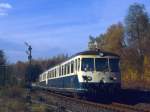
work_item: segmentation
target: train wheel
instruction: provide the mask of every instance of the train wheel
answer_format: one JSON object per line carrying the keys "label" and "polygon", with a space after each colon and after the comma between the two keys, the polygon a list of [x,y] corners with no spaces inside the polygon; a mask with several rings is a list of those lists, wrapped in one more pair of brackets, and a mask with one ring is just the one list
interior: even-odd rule
{"label": "train wheel", "polygon": [[87,96],[82,96],[82,100],[87,100]]}

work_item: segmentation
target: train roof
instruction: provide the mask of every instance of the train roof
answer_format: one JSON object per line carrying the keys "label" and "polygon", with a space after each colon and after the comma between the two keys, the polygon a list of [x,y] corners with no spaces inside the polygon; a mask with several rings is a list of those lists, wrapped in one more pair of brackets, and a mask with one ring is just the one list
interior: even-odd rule
{"label": "train roof", "polygon": [[115,56],[120,57],[120,56],[114,53],[110,52],[109,52],[98,50],[92,51],[94,50],[88,50],[86,51],[80,52],[72,56],[71,57],[71,58],[79,55],[100,55],[102,52],[103,56]]}

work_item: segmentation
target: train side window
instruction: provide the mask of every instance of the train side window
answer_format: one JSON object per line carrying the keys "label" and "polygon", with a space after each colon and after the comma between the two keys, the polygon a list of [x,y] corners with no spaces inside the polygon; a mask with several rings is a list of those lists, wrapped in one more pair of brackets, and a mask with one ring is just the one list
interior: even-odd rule
{"label": "train side window", "polygon": [[57,67],[55,70],[55,78],[57,75]]}
{"label": "train side window", "polygon": [[45,74],[43,74],[43,80],[45,80]]}
{"label": "train side window", "polygon": [[49,70],[47,73],[47,78],[49,78]]}
{"label": "train side window", "polygon": [[69,75],[70,73],[70,63],[67,64],[68,68],[67,66],[68,71],[67,69]]}
{"label": "train side window", "polygon": [[66,70],[67,67],[65,63],[64,70],[64,75],[66,75],[66,72],[67,68]]}
{"label": "train side window", "polygon": [[54,77],[56,77],[56,69],[54,69]]}
{"label": "train side window", "polygon": [[43,80],[45,80],[45,74],[43,74]]}
{"label": "train side window", "polygon": [[47,71],[46,75],[47,73],[46,78],[48,78],[48,72]]}
{"label": "train side window", "polygon": [[56,78],[59,74],[59,68],[57,66],[56,73]]}
{"label": "train side window", "polygon": [[62,66],[62,75],[64,75],[64,66]]}
{"label": "train side window", "polygon": [[77,59],[75,59],[75,71],[77,71]]}
{"label": "train side window", "polygon": [[56,78],[58,75],[58,66],[56,69]]}
{"label": "train side window", "polygon": [[58,66],[56,69],[56,78],[58,75]]}
{"label": "train side window", "polygon": [[49,72],[48,70],[47,77],[48,79],[49,77]]}
{"label": "train side window", "polygon": [[51,77],[52,79],[52,75],[53,75],[51,70]]}
{"label": "train side window", "polygon": [[66,74],[68,74],[68,62],[66,65]]}
{"label": "train side window", "polygon": [[53,77],[55,77],[55,68],[53,71]]}
{"label": "train side window", "polygon": [[71,62],[69,63],[70,69],[70,74],[71,72]]}
{"label": "train side window", "polygon": [[63,65],[63,75],[65,75],[65,65]]}
{"label": "train side window", "polygon": [[55,73],[56,73],[54,68],[54,76],[55,78]]}
{"label": "train side window", "polygon": [[52,77],[54,77],[54,70],[52,70]]}
{"label": "train side window", "polygon": [[57,71],[55,68],[54,71],[55,72],[54,75],[55,73],[54,77],[56,77]]}
{"label": "train side window", "polygon": [[44,73],[42,77],[43,77],[43,81],[44,79]]}
{"label": "train side window", "polygon": [[39,79],[41,83],[42,79],[41,74],[39,78]]}
{"label": "train side window", "polygon": [[53,69],[53,78],[55,75],[55,71]]}
{"label": "train side window", "polygon": [[78,58],[78,72],[80,69],[80,58]]}
{"label": "train side window", "polygon": [[53,69],[53,78],[55,75],[55,71]]}
{"label": "train side window", "polygon": [[66,75],[66,63],[64,66],[64,75]]}
{"label": "train side window", "polygon": [[53,75],[51,70],[51,77],[52,79],[52,75]]}
{"label": "train side window", "polygon": [[66,63],[66,74],[68,74],[68,65]]}
{"label": "train side window", "polygon": [[68,74],[68,62],[66,65],[66,74]]}
{"label": "train side window", "polygon": [[49,72],[49,79],[50,77],[50,70]]}
{"label": "train side window", "polygon": [[66,74],[68,74],[68,64],[66,64]]}
{"label": "train side window", "polygon": [[75,72],[74,71],[74,61],[71,61],[71,73]]}
{"label": "train side window", "polygon": [[59,66],[59,76],[61,76],[61,66]]}

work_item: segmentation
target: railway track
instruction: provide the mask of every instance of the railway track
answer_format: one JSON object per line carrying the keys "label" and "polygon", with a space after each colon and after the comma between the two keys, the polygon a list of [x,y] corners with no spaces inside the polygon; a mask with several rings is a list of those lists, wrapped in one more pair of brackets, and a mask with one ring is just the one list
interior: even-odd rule
{"label": "railway track", "polygon": [[[73,112],[150,112],[150,110],[142,109],[140,109],[136,107],[129,105],[122,104],[113,102],[114,103],[108,104],[103,104],[87,101],[79,99],[69,97],[58,94],[52,93],[53,92],[41,91],[43,92],[39,91],[38,92],[38,96],[42,97],[44,100],[41,102],[44,103],[47,105],[52,105],[57,107],[60,108],[60,107],[66,110],[66,112],[68,111]],[[35,99],[34,100],[35,102]]]}

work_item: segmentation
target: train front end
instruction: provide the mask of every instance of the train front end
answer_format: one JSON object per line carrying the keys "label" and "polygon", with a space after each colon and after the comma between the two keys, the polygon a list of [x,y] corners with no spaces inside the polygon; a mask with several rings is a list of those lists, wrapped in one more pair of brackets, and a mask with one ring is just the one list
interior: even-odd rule
{"label": "train front end", "polygon": [[119,90],[121,86],[121,76],[119,66],[119,56],[115,55],[105,55],[104,53],[100,53],[97,55],[83,55],[81,58],[81,70],[78,76],[79,81],[83,90],[85,90],[85,92],[90,93],[98,94],[103,93],[113,93],[115,91]]}

